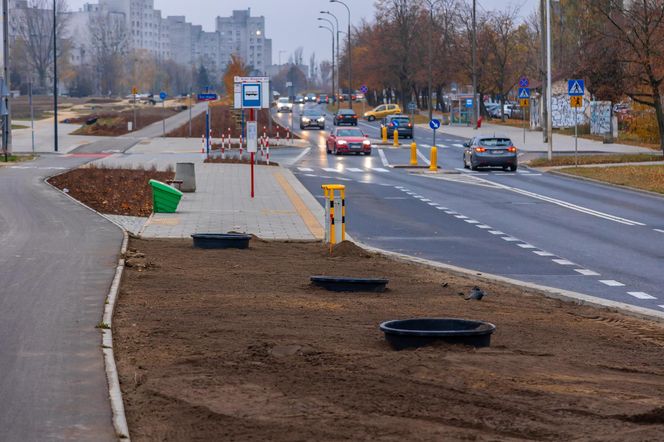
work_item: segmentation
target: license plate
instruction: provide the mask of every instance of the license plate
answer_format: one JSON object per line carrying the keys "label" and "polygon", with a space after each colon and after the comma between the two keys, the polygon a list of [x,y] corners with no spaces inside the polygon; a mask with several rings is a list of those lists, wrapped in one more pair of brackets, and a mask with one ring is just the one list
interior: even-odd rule
{"label": "license plate", "polygon": [[494,154],[501,154],[505,152],[504,150],[492,150],[491,152]]}

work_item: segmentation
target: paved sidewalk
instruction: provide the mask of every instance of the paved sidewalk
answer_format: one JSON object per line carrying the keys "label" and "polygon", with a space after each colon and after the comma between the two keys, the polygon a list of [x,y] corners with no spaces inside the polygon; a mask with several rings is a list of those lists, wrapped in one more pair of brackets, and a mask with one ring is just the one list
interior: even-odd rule
{"label": "paved sidewalk", "polygon": [[[441,129],[442,135],[447,134],[466,138],[470,138],[479,134],[498,134],[505,135],[512,139],[522,152],[548,152],[548,144],[543,142],[543,136],[541,131],[526,131],[526,140],[524,144],[524,132],[522,128],[492,124],[484,122],[480,130],[476,130],[472,127],[462,126],[443,126]],[[629,153],[654,153],[652,149],[644,148],[621,144],[607,144],[597,141],[579,138],[578,143],[579,152]],[[573,153],[575,148],[574,137],[554,133],[553,138],[553,152],[558,153],[562,152],[567,153]],[[417,124],[417,127],[429,130],[428,125]]]}
{"label": "paved sidewalk", "polygon": [[185,193],[176,214],[154,214],[142,231],[143,237],[188,237],[194,233],[223,233],[231,231],[250,233],[265,239],[298,240],[314,240],[321,239],[323,234],[322,226],[323,216],[320,206],[311,195],[287,169],[269,166],[255,166],[256,183],[255,198],[250,199],[250,178],[248,165],[222,164],[204,164],[200,161],[196,166],[197,191],[193,193]]}

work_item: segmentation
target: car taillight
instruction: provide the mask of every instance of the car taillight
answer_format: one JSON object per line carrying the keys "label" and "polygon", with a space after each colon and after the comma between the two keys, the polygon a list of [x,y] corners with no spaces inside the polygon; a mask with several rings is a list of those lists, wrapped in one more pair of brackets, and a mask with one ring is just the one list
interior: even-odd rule
{"label": "car taillight", "polygon": [[341,120],[342,118],[342,116],[340,115],[336,117],[338,118],[337,119]]}
{"label": "car taillight", "polygon": [[411,128],[412,128],[412,123],[408,123],[408,127]]}
{"label": "car taillight", "polygon": [[486,149],[482,147],[477,147],[476,146],[475,151],[481,153],[486,152]]}
{"label": "car taillight", "polygon": [[358,118],[357,115],[353,115],[352,118],[357,119]]}
{"label": "car taillight", "polygon": [[509,152],[515,153],[517,150],[517,148],[513,146],[511,146],[506,150]]}

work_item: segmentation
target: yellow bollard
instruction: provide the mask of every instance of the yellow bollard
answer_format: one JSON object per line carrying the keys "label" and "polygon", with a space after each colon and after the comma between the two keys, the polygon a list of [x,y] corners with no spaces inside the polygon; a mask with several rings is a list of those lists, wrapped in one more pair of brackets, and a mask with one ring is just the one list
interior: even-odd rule
{"label": "yellow bollard", "polygon": [[388,139],[387,136],[387,128],[386,126],[382,126],[381,131],[382,138],[383,144],[387,144]]}
{"label": "yellow bollard", "polygon": [[437,171],[438,168],[437,163],[437,148],[436,146],[432,146],[431,151],[431,160],[429,170],[433,172]]}
{"label": "yellow bollard", "polygon": [[410,146],[411,150],[410,161],[410,165],[412,166],[416,166],[418,165],[417,154],[417,146],[415,142],[412,142]]}
{"label": "yellow bollard", "polygon": [[398,147],[400,146],[399,142],[399,138],[398,131],[396,128],[393,133],[393,137],[394,141],[393,145],[394,147]]}

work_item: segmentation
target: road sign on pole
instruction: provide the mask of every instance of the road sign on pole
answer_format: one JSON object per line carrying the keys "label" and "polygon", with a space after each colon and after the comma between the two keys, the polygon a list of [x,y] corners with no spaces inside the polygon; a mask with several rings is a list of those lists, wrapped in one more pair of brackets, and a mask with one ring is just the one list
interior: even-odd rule
{"label": "road sign on pole", "polygon": [[269,77],[242,77],[236,76],[234,79],[234,109],[254,109],[269,108],[270,104],[269,89]]}
{"label": "road sign on pole", "polygon": [[523,87],[518,89],[518,95],[519,99],[529,99],[531,95],[530,93],[530,89],[526,87]]}
{"label": "road sign on pole", "polygon": [[519,83],[519,87],[524,88],[528,88],[529,86],[529,79],[526,77],[524,76],[520,78]]}
{"label": "road sign on pole", "polygon": [[436,131],[441,127],[441,123],[440,120],[436,119],[432,119],[429,124],[430,127],[433,131],[433,135],[432,146],[436,146]]}
{"label": "road sign on pole", "polygon": [[364,94],[368,93],[368,87],[366,85],[362,85],[360,89],[360,91]]}
{"label": "road sign on pole", "polygon": [[583,97],[581,96],[570,96],[570,106],[573,108],[579,108],[583,107]]}
{"label": "road sign on pole", "polygon": [[568,96],[583,96],[585,93],[585,83],[583,79],[576,79],[572,80],[568,80]]}
{"label": "road sign on pole", "polygon": [[162,101],[166,99],[168,95],[165,91],[161,91],[163,92],[160,92],[159,96]]}
{"label": "road sign on pole", "polygon": [[202,93],[197,95],[198,102],[199,101],[214,101],[218,99],[218,95],[215,93]]}
{"label": "road sign on pole", "polygon": [[519,99],[520,107],[524,108],[529,107],[529,99],[527,98],[523,99]]}
{"label": "road sign on pole", "polygon": [[472,108],[473,106],[473,99],[471,98],[467,98],[465,103],[466,108]]}

